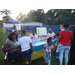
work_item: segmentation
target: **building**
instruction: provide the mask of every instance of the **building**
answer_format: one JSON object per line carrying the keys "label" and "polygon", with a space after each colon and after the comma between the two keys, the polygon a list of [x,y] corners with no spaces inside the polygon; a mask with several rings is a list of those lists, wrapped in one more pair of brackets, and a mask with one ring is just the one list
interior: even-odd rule
{"label": "building", "polygon": [[27,23],[21,23],[21,26],[42,26],[43,24],[39,22],[31,22]]}

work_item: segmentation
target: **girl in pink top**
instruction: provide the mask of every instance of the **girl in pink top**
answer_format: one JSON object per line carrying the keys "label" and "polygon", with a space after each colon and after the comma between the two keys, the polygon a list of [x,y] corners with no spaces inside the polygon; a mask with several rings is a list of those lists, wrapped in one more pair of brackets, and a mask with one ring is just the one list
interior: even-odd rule
{"label": "girl in pink top", "polygon": [[47,43],[44,47],[45,56],[44,54],[45,63],[48,63],[49,66],[51,63],[51,53],[53,58],[54,57],[53,52],[53,48],[54,48],[52,44],[52,40],[53,39],[49,38],[47,40],[48,45]]}

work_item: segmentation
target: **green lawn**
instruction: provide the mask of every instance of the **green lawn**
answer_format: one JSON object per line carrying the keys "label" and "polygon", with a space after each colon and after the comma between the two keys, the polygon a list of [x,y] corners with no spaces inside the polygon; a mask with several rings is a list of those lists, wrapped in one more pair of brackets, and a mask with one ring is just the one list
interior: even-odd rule
{"label": "green lawn", "polygon": [[[5,35],[3,35],[3,28],[0,28],[0,65],[3,65],[4,63],[4,53],[3,53],[1,48],[2,46],[3,45],[4,45],[7,38],[9,34],[8,32],[5,32]],[[37,59],[32,61],[32,64],[35,65],[47,65],[45,64],[44,63],[44,59],[43,58],[41,59]],[[52,65],[59,65],[59,59],[56,59],[54,56],[54,61],[51,62]],[[15,61],[14,64],[17,65],[21,65],[23,63]],[[12,63],[11,62],[7,62],[6,65],[12,65]],[[32,32],[27,32],[26,34],[27,36]],[[64,62],[64,60],[62,61]],[[55,54],[54,53],[54,55],[55,55]],[[63,63],[63,64],[64,64],[65,63]]]}

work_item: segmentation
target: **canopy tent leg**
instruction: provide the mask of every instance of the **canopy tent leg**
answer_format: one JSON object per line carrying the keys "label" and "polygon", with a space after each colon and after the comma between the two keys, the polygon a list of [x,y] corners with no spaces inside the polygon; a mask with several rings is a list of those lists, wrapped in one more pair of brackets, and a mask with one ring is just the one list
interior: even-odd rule
{"label": "canopy tent leg", "polygon": [[5,27],[3,27],[3,35],[5,35]]}

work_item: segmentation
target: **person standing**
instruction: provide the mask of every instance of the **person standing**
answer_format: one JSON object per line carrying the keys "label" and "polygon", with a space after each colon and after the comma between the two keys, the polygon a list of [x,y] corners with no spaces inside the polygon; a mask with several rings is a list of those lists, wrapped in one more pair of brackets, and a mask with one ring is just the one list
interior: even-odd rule
{"label": "person standing", "polygon": [[64,29],[64,25],[61,25],[60,23],[60,30],[63,31]]}
{"label": "person standing", "polygon": [[67,64],[74,65],[75,65],[75,26],[72,26],[72,27],[74,30],[73,34],[73,38],[71,42],[71,46],[70,53],[70,62]]}
{"label": "person standing", "polygon": [[53,58],[54,58],[53,48],[54,48],[52,44],[52,38],[48,38],[47,40],[47,44],[44,46],[44,50],[45,54],[44,56],[45,62],[43,63],[48,63],[48,65],[51,65],[51,53]]}
{"label": "person standing", "polygon": [[15,31],[16,27],[15,24],[14,24],[13,28]]}
{"label": "person standing", "polygon": [[70,23],[66,22],[64,24],[64,31],[61,31],[59,35],[59,44],[60,42],[59,47],[59,53],[60,51],[59,60],[61,66],[62,64],[63,58],[63,54],[65,51],[65,65],[69,64],[68,63],[68,55],[70,48],[70,41],[73,37],[73,32],[68,30],[69,24]]}
{"label": "person standing", "polygon": [[31,53],[33,53],[32,40],[28,37],[26,35],[26,31],[25,30],[21,30],[21,36],[22,36],[19,40],[18,42],[20,47],[21,47],[22,59],[22,64],[25,65],[26,60],[26,56],[30,65],[32,64],[31,59]]}
{"label": "person standing", "polygon": [[15,24],[14,23],[12,32],[15,32],[16,28]]}
{"label": "person standing", "polygon": [[47,35],[47,38],[52,38],[56,35],[55,34],[52,30],[53,29],[49,29],[49,31]]}
{"label": "person standing", "polygon": [[28,36],[31,37],[37,38],[39,36],[35,34],[35,30],[33,30],[31,34]]}

